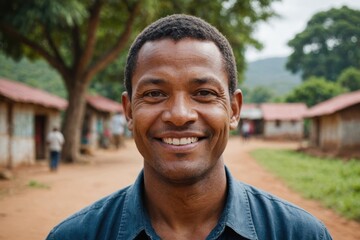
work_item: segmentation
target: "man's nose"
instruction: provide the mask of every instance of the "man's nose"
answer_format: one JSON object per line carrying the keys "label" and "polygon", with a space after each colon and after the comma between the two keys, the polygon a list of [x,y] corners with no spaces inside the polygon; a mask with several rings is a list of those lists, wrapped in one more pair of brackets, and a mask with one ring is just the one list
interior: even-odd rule
{"label": "man's nose", "polygon": [[167,109],[163,112],[162,116],[162,120],[165,122],[169,122],[176,126],[182,126],[188,123],[196,121],[197,117],[198,117],[197,113],[194,109],[194,107],[191,99],[182,94],[180,95],[175,97],[175,95],[167,104]]}

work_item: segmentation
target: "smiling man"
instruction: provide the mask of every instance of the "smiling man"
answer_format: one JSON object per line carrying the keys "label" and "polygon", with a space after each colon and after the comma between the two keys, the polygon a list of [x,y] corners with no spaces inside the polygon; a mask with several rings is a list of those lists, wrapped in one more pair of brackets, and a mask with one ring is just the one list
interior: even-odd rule
{"label": "smiling man", "polygon": [[226,38],[213,27],[199,18],[185,15],[172,15],[157,21],[144,30],[135,40],[129,52],[125,73],[125,83],[127,91],[123,95],[123,104],[128,123],[128,128],[132,131],[138,150],[143,155],[144,168],[134,184],[111,195],[82,210],[64,221],[52,230],[48,239],[203,239],[332,239],[322,223],[305,211],[276,197],[234,179],[224,164],[222,155],[227,143],[230,129],[236,129],[239,119],[242,100],[241,90],[236,89],[237,78],[236,67],[232,50]]}

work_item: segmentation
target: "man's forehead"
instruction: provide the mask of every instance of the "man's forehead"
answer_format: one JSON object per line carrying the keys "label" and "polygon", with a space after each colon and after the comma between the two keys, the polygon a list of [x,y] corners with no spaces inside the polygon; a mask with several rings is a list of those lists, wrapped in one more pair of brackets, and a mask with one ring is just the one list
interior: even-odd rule
{"label": "man's forehead", "polygon": [[177,52],[187,52],[187,51],[191,52],[195,49],[200,50],[204,53],[210,53],[208,54],[214,53],[215,47],[220,54],[221,54],[218,48],[214,42],[207,40],[201,40],[193,38],[184,38],[179,40],[175,40],[170,38],[160,39],[151,41],[147,41],[141,48],[139,52],[139,56],[147,56],[157,54],[162,50],[167,49],[171,49],[174,54]]}
{"label": "man's forehead", "polygon": [[147,44],[155,44],[160,42],[167,43],[176,44],[186,42],[190,42],[207,43],[211,43],[215,44],[213,41],[209,40],[193,38],[194,37],[184,37],[180,39],[174,39],[170,37],[164,37],[162,38],[151,40],[146,41],[143,45],[143,46]]}
{"label": "man's forehead", "polygon": [[150,71],[160,70],[164,68],[176,70],[180,68],[184,69],[185,68],[189,70],[198,67],[203,69],[207,68],[208,69],[203,71],[220,72],[224,72],[225,70],[222,56],[220,51],[214,43],[210,41],[205,41],[187,38],[177,41],[170,39],[164,39],[155,41],[147,42],[140,50],[135,69],[134,75],[142,74],[145,71]]}

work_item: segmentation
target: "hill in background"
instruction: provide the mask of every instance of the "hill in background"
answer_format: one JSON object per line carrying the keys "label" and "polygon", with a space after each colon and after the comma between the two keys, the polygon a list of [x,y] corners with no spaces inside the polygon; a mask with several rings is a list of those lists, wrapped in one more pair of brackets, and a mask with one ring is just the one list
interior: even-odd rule
{"label": "hill in background", "polygon": [[291,91],[294,87],[298,86],[301,82],[301,78],[300,74],[294,75],[290,72],[285,69],[285,66],[287,58],[285,57],[277,57],[275,58],[269,58],[248,63],[247,69],[245,73],[245,79],[243,85],[251,90],[258,86],[262,86],[270,89],[277,96],[281,96]]}

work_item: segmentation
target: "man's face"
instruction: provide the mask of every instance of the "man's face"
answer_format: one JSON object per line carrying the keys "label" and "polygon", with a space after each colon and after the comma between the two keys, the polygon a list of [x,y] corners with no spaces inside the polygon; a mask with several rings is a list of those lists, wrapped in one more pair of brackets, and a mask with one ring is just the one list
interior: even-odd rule
{"label": "man's face", "polygon": [[146,42],[139,52],[137,64],[132,80],[132,87],[133,93],[131,99],[124,93],[123,98],[123,103],[128,122],[129,129],[132,130],[137,147],[144,158],[144,168],[145,174],[153,174],[165,180],[175,182],[192,182],[204,177],[218,164],[222,161],[222,154],[227,143],[229,130],[236,128],[239,118],[239,113],[241,105],[241,93],[239,89],[230,99],[228,87],[228,78],[223,65],[221,53],[213,42],[190,39],[184,39],[177,42],[169,39]]}

